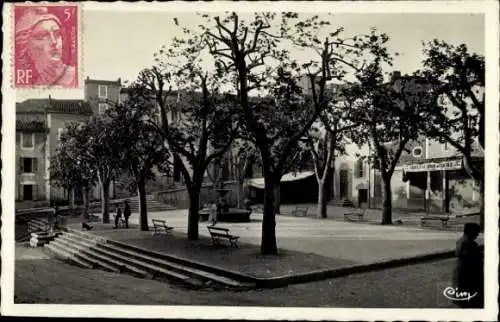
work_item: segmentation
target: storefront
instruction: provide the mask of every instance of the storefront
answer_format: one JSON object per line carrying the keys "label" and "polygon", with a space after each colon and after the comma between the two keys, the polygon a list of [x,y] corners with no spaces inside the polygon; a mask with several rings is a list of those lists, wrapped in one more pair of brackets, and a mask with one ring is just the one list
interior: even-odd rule
{"label": "storefront", "polygon": [[[404,164],[395,169],[403,171],[403,180],[406,184],[406,188],[409,208],[423,209],[428,212],[459,212],[463,211],[467,208],[474,208],[478,204],[480,196],[479,190],[474,181],[467,174],[463,168],[463,163],[461,158],[457,157],[425,160]],[[483,159],[478,158],[474,162],[483,162]]]}

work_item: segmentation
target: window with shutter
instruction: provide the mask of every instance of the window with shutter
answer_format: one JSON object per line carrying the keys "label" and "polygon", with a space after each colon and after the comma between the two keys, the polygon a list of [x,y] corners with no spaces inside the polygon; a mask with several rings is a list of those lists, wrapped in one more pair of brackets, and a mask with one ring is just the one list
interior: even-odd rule
{"label": "window with shutter", "polygon": [[23,168],[23,173],[32,173],[33,171],[32,165],[33,166],[32,158],[22,158]]}
{"label": "window with shutter", "polygon": [[99,98],[107,98],[108,95],[107,90],[107,86],[105,85],[98,85],[98,94]]}
{"label": "window with shutter", "polygon": [[34,133],[21,133],[21,148],[23,149],[27,149],[31,150],[34,149],[35,142],[35,138]]}
{"label": "window with shutter", "polygon": [[38,186],[36,185],[32,185],[32,200],[36,201],[37,200]]}
{"label": "window with shutter", "polygon": [[18,200],[24,200],[24,186],[20,184],[19,185]]}
{"label": "window with shutter", "polygon": [[35,172],[35,174],[38,170],[38,165],[37,158],[33,158],[32,161],[33,162],[32,166],[33,168],[33,172]]}
{"label": "window with shutter", "polygon": [[99,106],[99,114],[104,114],[108,107],[106,103],[99,103],[98,108]]}
{"label": "window with shutter", "polygon": [[359,178],[363,178],[364,176],[364,167],[363,160],[359,158],[356,164],[356,177]]}

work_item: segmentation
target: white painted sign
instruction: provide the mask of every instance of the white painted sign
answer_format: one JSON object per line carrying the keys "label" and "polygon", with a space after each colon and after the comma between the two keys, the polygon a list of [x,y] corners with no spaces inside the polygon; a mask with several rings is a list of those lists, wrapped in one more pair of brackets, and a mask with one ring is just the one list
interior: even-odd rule
{"label": "white painted sign", "polygon": [[432,162],[427,163],[415,164],[410,164],[396,167],[397,170],[403,170],[407,172],[414,172],[429,171],[452,170],[457,170],[462,168],[462,160],[454,160],[450,161]]}

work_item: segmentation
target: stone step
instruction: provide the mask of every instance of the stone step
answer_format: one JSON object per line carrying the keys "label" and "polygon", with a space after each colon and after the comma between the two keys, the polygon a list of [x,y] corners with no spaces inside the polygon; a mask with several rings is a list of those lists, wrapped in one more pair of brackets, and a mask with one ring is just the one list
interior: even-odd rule
{"label": "stone step", "polygon": [[87,233],[81,230],[70,228],[69,227],[65,233],[66,234],[72,234],[88,240],[97,243],[106,243],[107,240],[105,238],[98,236],[94,234]]}
{"label": "stone step", "polygon": [[163,267],[159,266],[154,263],[149,262],[138,259],[133,259],[115,252],[105,247],[105,244],[97,244],[87,240],[79,236],[68,234],[64,234],[60,240],[66,243],[73,243],[73,247],[84,253],[97,254],[103,258],[108,258],[111,260],[128,264],[125,268],[134,267],[146,272],[154,277],[159,277],[191,285],[192,286],[200,286],[200,282],[192,279],[189,275],[183,274],[183,272],[176,271]]}
{"label": "stone step", "polygon": [[118,270],[124,272],[128,272],[140,277],[146,277],[164,279],[195,287],[203,286],[205,282],[225,287],[236,288],[240,289],[245,288],[253,288],[255,284],[248,281],[243,281],[220,270],[208,268],[201,264],[194,265],[189,261],[174,257],[167,255],[145,251],[137,247],[108,240],[98,236],[74,229],[69,229],[55,240],[56,244],[70,252],[75,257],[99,267],[114,271]]}
{"label": "stone step", "polygon": [[144,278],[151,276],[148,272],[133,265],[128,264],[126,261],[116,260],[105,255],[99,253],[90,248],[85,248],[81,247],[78,254],[82,254],[98,262],[104,263],[118,270],[115,272],[126,272],[131,274],[137,277]]}
{"label": "stone step", "polygon": [[[107,243],[99,245],[99,247],[114,247],[144,256],[152,258],[160,263],[164,262],[177,267],[181,267],[189,269],[193,271],[203,272],[206,278],[217,276],[220,278],[220,282],[227,281],[231,284],[243,288],[247,287],[250,288],[255,286],[255,284],[252,277],[241,274],[236,274],[217,267],[211,266],[180,257],[164,253],[160,253],[132,245],[111,240],[108,240]],[[237,280],[238,284],[232,282]]]}
{"label": "stone step", "polygon": [[66,233],[61,235],[58,239],[59,240],[64,240],[81,246],[90,248],[95,246],[97,243],[93,241],[87,240],[75,234],[70,234]]}
{"label": "stone step", "polygon": [[88,262],[92,263],[92,267],[99,267],[111,272],[119,273],[121,272],[120,267],[117,267],[99,259],[93,258],[84,253],[83,252],[83,248],[77,246],[66,240],[57,239],[51,243],[56,245],[59,247],[66,249],[69,253],[73,254],[74,257],[82,259]]}
{"label": "stone step", "polygon": [[110,244],[98,244],[97,247],[111,250],[116,253],[118,253],[127,258],[134,258],[143,262],[147,262],[160,267],[164,267],[170,270],[174,270],[180,273],[189,275],[199,279],[212,281],[225,286],[241,288],[244,287],[249,287],[252,285],[248,283],[243,283],[233,279],[222,276],[198,269],[164,260],[150,256],[142,254],[140,252],[129,250]]}
{"label": "stone step", "polygon": [[104,249],[97,247],[96,243],[85,239],[84,237],[66,233],[60,238],[66,243],[73,244],[72,246],[76,248],[81,252],[92,257],[93,259],[97,258],[102,261],[106,261],[114,263],[122,263],[126,265],[121,268],[122,269],[130,271],[135,275],[164,278],[166,279],[184,283],[193,286],[200,286],[200,282],[191,278],[191,277],[181,273],[170,270],[145,262],[128,258]]}
{"label": "stone step", "polygon": [[63,248],[62,248],[56,244],[52,243],[44,245],[46,246],[43,247],[47,249],[51,252],[57,257],[83,268],[93,268],[92,264],[84,260],[80,260],[80,259],[75,257],[74,255],[69,253]]}

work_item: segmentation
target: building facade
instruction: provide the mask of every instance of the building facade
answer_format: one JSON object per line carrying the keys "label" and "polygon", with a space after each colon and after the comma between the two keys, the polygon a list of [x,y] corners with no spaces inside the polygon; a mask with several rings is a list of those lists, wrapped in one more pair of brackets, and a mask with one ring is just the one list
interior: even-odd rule
{"label": "building facade", "polygon": [[[16,103],[16,202],[25,204],[34,204],[68,199],[68,191],[57,187],[50,181],[50,158],[55,155],[59,143],[60,137],[66,126],[73,122],[83,123],[87,121],[91,115],[102,114],[112,103],[120,100],[121,81],[96,80],[88,78],[85,80],[84,95],[84,100],[65,100],[49,98],[45,99],[30,99]],[[100,199],[100,189],[97,185],[91,192],[91,199]],[[111,195],[115,194],[112,184]]]}
{"label": "building facade", "polygon": [[16,201],[27,203],[56,200],[64,197],[64,192],[52,185],[50,178],[50,159],[55,153],[62,133],[66,125],[72,122],[85,122],[92,113],[90,106],[84,100],[60,100],[48,98],[50,99],[29,99],[16,104]]}

